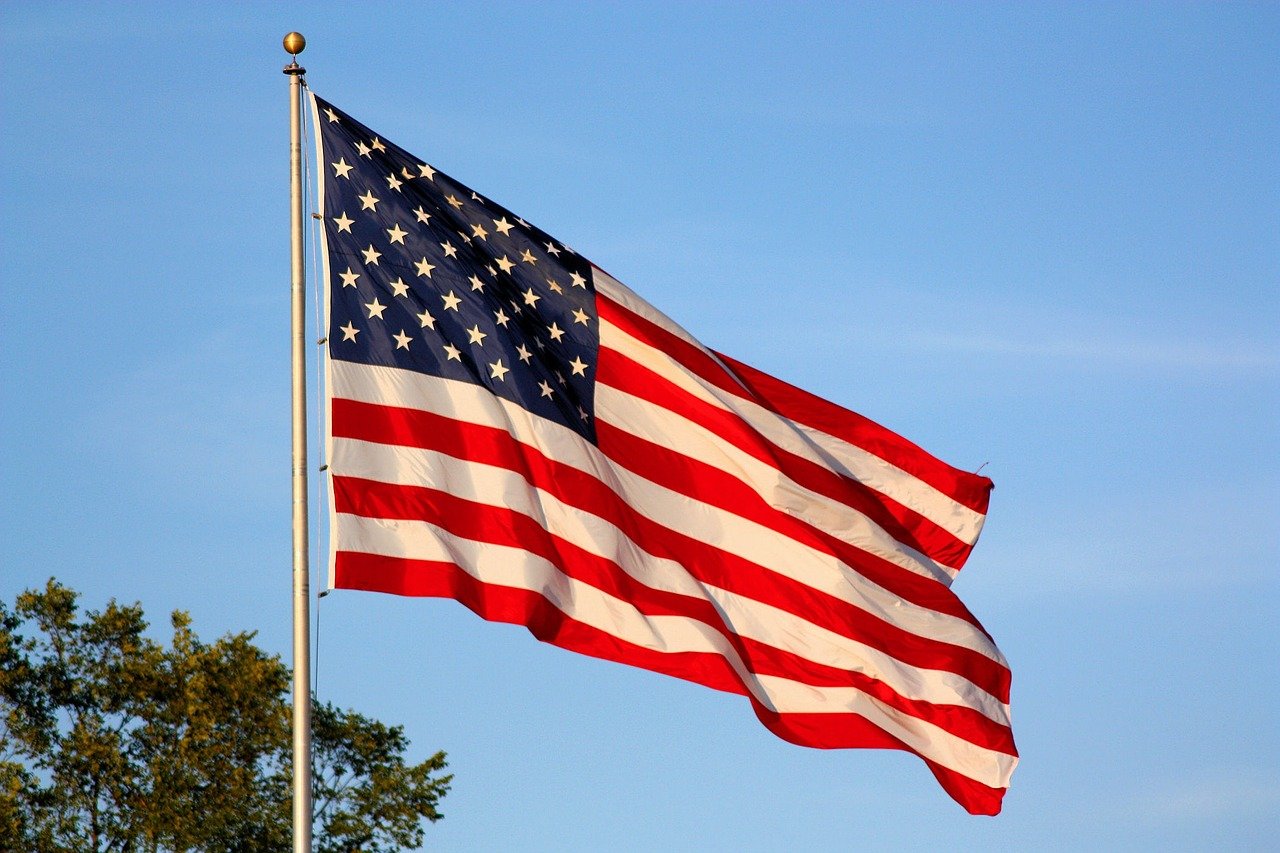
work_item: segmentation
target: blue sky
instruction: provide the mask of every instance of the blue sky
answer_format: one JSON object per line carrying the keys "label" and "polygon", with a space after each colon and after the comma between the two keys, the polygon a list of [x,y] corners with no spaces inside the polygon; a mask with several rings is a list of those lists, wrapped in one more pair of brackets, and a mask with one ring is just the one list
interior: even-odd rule
{"label": "blue sky", "polygon": [[9,2],[0,7],[0,280],[7,305],[0,345],[2,597],[55,575],[83,592],[86,604],[140,600],[161,626],[170,608],[190,609],[203,636],[256,628],[265,647],[286,652],[289,635],[287,84],[280,36],[303,31],[310,87],[380,132],[574,246],[716,348],[873,417],[961,467],[982,469],[997,482],[986,532],[956,586],[1013,663],[1015,730],[1023,758],[998,819],[968,818],[905,753],[801,750],[769,736],[741,698],[547,648],[513,627],[485,624],[456,604],[337,591],[321,603],[320,695],[406,727],[418,753],[447,749],[458,780],[428,841],[439,849],[1080,849],[1260,849],[1280,832],[1275,622],[1280,600],[1280,11],[1269,5],[456,4],[130,5]]}

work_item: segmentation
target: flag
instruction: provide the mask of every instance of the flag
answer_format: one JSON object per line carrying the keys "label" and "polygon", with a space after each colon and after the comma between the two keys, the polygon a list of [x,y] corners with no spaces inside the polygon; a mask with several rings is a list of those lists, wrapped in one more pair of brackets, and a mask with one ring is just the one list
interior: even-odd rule
{"label": "flag", "polygon": [[764,726],[788,741],[815,748],[872,747],[908,750],[923,759],[947,792],[971,813],[996,814],[1017,760],[1009,720],[1009,667],[990,637],[949,588],[983,528],[990,480],[954,468],[867,419],[709,349],[606,272],[555,238],[392,143],[320,98],[313,98],[325,250],[328,450],[331,490],[331,583],[334,587],[457,599],[484,619],[524,625],[543,642],[744,695]]}

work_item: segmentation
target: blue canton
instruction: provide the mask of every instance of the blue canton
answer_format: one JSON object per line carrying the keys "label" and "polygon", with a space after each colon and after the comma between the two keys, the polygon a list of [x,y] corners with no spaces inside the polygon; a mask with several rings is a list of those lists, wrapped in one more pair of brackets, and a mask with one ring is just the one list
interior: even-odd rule
{"label": "blue canton", "polygon": [[317,97],[324,186],[323,221],[331,275],[328,347],[332,359],[400,368],[480,385],[542,417],[560,422],[594,443],[594,381],[599,344],[598,317],[590,263],[550,236],[388,141]]}

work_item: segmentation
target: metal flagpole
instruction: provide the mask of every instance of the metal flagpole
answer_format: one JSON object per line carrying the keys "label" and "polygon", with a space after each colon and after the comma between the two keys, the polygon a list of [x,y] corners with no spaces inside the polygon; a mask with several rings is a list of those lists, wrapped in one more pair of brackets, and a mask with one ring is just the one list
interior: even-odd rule
{"label": "metal flagpole", "polygon": [[303,218],[301,119],[302,77],[306,70],[296,62],[296,57],[305,47],[305,39],[298,32],[290,32],[283,40],[284,47],[292,56],[292,62],[282,70],[290,79],[291,170],[290,175],[291,213],[291,303],[292,425],[292,496],[293,692],[293,853],[312,853],[311,725],[308,517],[307,435],[305,369],[305,290]]}

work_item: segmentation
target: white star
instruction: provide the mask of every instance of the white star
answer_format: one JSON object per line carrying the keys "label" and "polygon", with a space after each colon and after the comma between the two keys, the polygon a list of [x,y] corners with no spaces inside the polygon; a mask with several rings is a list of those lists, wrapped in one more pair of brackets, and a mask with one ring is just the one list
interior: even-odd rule
{"label": "white star", "polygon": [[350,321],[344,326],[339,328],[343,333],[343,341],[355,341],[360,330],[354,327]]}
{"label": "white star", "polygon": [[544,381],[539,381],[539,386],[541,390],[541,394],[540,396],[548,398],[552,397],[554,392],[550,385]]}
{"label": "white star", "polygon": [[376,137],[372,141],[371,146],[374,150],[381,151],[386,151],[384,144]]}
{"label": "white star", "polygon": [[430,218],[430,214],[424,211],[422,207],[420,206],[413,211],[415,215],[420,223],[427,223]]}
{"label": "white star", "polygon": [[330,108],[326,108],[325,112],[330,122],[336,122],[339,120],[337,114]]}
{"label": "white star", "polygon": [[440,244],[446,258],[447,257],[457,257],[457,249],[449,242],[448,241]]}
{"label": "white star", "polygon": [[451,291],[449,294],[442,296],[444,304],[446,310],[452,310],[456,312],[461,301],[462,300]]}
{"label": "white star", "polygon": [[411,339],[402,329],[398,335],[394,335],[393,337],[397,342],[396,348],[408,350]]}
{"label": "white star", "polygon": [[533,306],[542,298],[534,292],[531,287],[527,291],[522,294],[526,305]]}
{"label": "white star", "polygon": [[565,331],[559,329],[558,324],[554,323],[549,327],[548,332],[550,336],[554,341],[559,342]]}
{"label": "white star", "polygon": [[390,189],[397,190],[397,192],[402,184],[393,171],[386,179]]}
{"label": "white star", "polygon": [[572,369],[573,375],[581,375],[585,376],[585,372],[588,365],[579,358],[575,356],[575,358],[569,363]]}
{"label": "white star", "polygon": [[398,277],[395,281],[388,282],[393,291],[393,296],[403,297],[407,297],[409,289],[409,286],[403,282],[402,278]]}
{"label": "white star", "polygon": [[589,415],[585,409],[580,406],[579,405],[578,410],[581,420],[586,421],[589,419]]}
{"label": "white star", "polygon": [[536,264],[536,260],[532,253],[528,249],[524,249],[521,254],[521,260],[527,263],[532,264]]}
{"label": "white star", "polygon": [[473,191],[471,193],[471,199],[479,202],[483,203],[484,199]]}
{"label": "white star", "polygon": [[461,209],[465,203],[455,197],[453,194],[446,197],[446,201],[457,209]]}
{"label": "white star", "polygon": [[478,276],[473,274],[469,279],[472,287],[472,291],[478,291],[483,292],[485,284]]}
{"label": "white star", "polygon": [[425,254],[421,261],[415,262],[415,266],[419,275],[429,278],[431,278],[431,271],[436,267],[430,263]]}
{"label": "white star", "polygon": [[370,244],[368,248],[361,251],[364,256],[365,263],[369,265],[379,265],[378,260],[382,255]]}
{"label": "white star", "polygon": [[560,254],[560,250],[551,241],[546,244],[546,249],[549,254],[557,256]]}
{"label": "white star", "polygon": [[434,181],[435,170],[430,166],[426,164],[420,164],[418,167],[421,173],[420,177],[424,177]]}
{"label": "white star", "polygon": [[532,356],[526,347],[521,343],[517,348],[517,352],[520,360],[525,363],[529,363]]}
{"label": "white star", "polygon": [[555,293],[559,294],[563,292],[563,288],[552,278],[548,277],[546,280],[550,289]]}
{"label": "white star", "polygon": [[376,297],[371,303],[366,303],[365,306],[369,313],[369,318],[371,319],[376,316],[380,319],[383,319],[383,313],[387,306],[382,305]]}
{"label": "white star", "polygon": [[489,364],[491,371],[491,378],[494,378],[500,381],[505,381],[505,374],[510,370],[505,367],[500,359],[495,362]]}
{"label": "white star", "polygon": [[415,177],[411,171],[408,167],[404,167],[401,171],[402,176],[407,179],[412,179]]}
{"label": "white star", "polygon": [[573,314],[575,323],[579,323],[587,327],[590,317],[581,309],[574,309]]}
{"label": "white star", "polygon": [[404,246],[404,239],[408,234],[408,232],[401,229],[397,222],[393,228],[394,229],[386,229],[391,243],[398,243]]}
{"label": "white star", "polygon": [[502,309],[498,309],[495,313],[495,322],[499,325],[505,328],[511,319],[509,318]]}
{"label": "white star", "polygon": [[363,196],[358,197],[362,203],[362,209],[372,210],[376,210],[376,206],[380,200],[374,196],[370,190]]}
{"label": "white star", "polygon": [[517,217],[517,222],[523,227],[528,228],[529,224],[521,217]]}
{"label": "white star", "polygon": [[347,217],[344,211],[339,217],[335,217],[333,221],[337,224],[339,232],[344,232],[351,233],[351,226],[355,221]]}
{"label": "white star", "polygon": [[435,319],[429,312],[424,309],[424,311],[416,315],[419,318],[421,327],[435,329]]}
{"label": "white star", "polygon": [[581,275],[574,271],[571,275],[571,280],[572,286],[579,287],[585,289],[585,280]]}
{"label": "white star", "polygon": [[354,167],[346,163],[344,158],[340,158],[339,161],[331,164],[335,170],[336,176],[349,179],[348,174],[352,169]]}
{"label": "white star", "polygon": [[508,233],[514,226],[503,217],[503,218],[494,223],[496,230],[503,234],[503,236],[509,236]]}
{"label": "white star", "polygon": [[555,371],[555,376],[559,384],[566,385],[566,379],[560,371]]}
{"label": "white star", "polygon": [[516,265],[512,262],[504,255],[502,258],[496,259],[497,265],[502,269],[504,273],[509,273],[512,268]]}
{"label": "white star", "polygon": [[360,156],[371,157],[370,148],[362,141],[356,143],[357,150]]}
{"label": "white star", "polygon": [[451,344],[444,344],[443,349],[447,356],[448,360],[454,360],[461,361],[460,352],[458,349]]}
{"label": "white star", "polygon": [[483,239],[488,237],[488,233],[481,224],[472,224],[471,228],[474,236]]}
{"label": "white star", "polygon": [[473,243],[472,242],[472,237],[464,232],[458,231],[457,233],[459,237],[469,244]]}
{"label": "white star", "polygon": [[483,346],[482,340],[488,335],[481,331],[479,331],[478,324],[467,330],[466,330],[469,337],[469,343],[477,344]]}
{"label": "white star", "polygon": [[339,274],[343,281],[343,287],[356,287],[356,282],[360,276],[360,274],[353,272],[349,266],[344,273]]}

